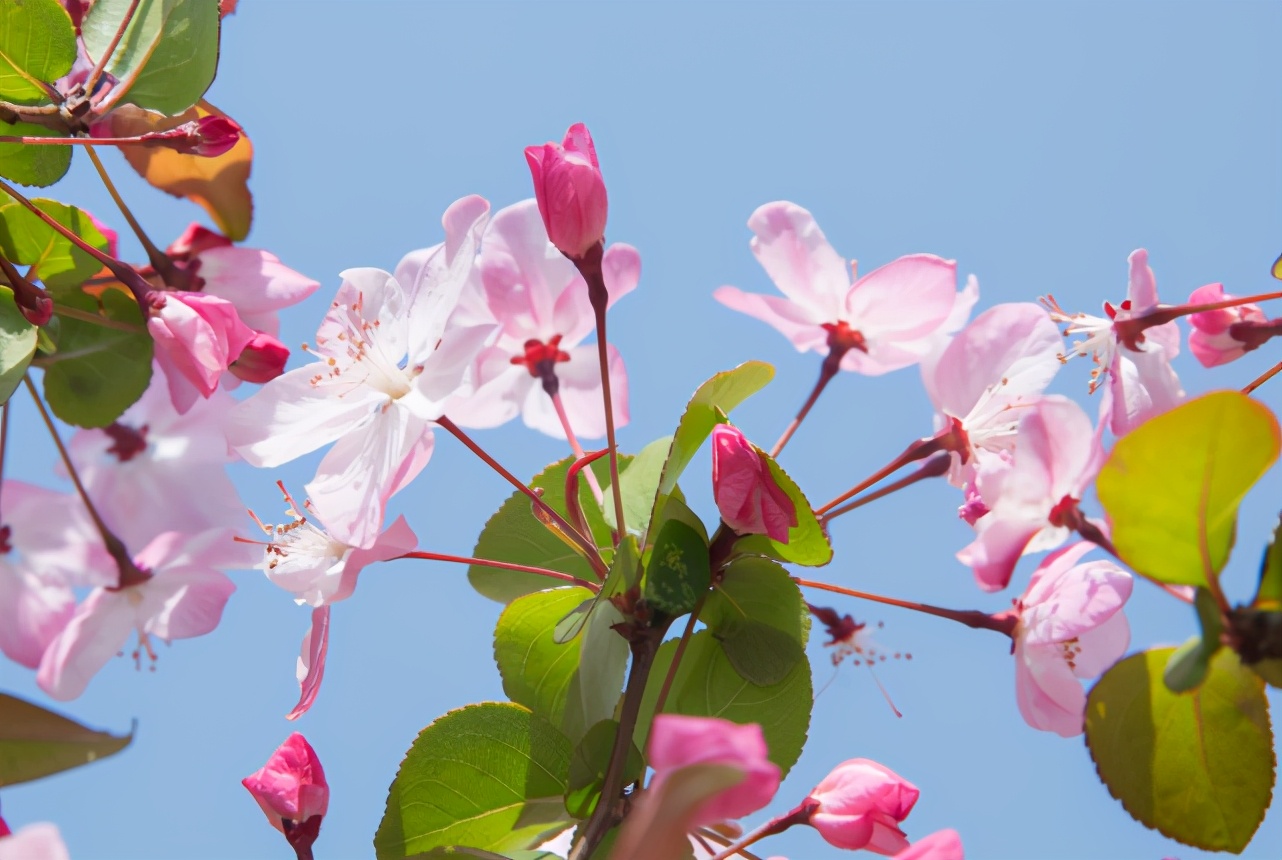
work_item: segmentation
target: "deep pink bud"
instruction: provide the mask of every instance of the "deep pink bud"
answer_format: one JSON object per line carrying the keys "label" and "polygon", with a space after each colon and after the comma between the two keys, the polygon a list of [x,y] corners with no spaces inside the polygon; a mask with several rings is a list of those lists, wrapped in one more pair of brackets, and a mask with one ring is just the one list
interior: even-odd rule
{"label": "deep pink bud", "polygon": [[525,153],[531,171],[538,207],[550,240],[565,255],[574,259],[582,258],[589,249],[603,241],[607,215],[607,194],[592,140],[586,126],[580,123],[570,127],[562,144],[550,143],[527,147]]}
{"label": "deep pink bud", "polygon": [[[263,810],[272,826],[283,833],[298,852],[300,844],[309,850],[318,833],[321,819],[327,813],[329,789],[320,761],[302,734],[294,732],[272,755],[263,768],[241,781]],[[305,855],[299,850],[299,856],[310,856],[310,850]]]}
{"label": "deep pink bud", "polygon": [[201,141],[190,150],[191,154],[206,157],[215,157],[226,153],[238,143],[242,135],[242,127],[229,117],[211,115],[202,117],[196,121],[197,129]]}
{"label": "deep pink bud", "polygon": [[[1238,323],[1263,324],[1268,321],[1263,311],[1255,303],[1191,314],[1188,319],[1193,329],[1189,338],[1190,349],[1204,367],[1211,367],[1226,363],[1238,358],[1259,345],[1233,336],[1237,332],[1231,327]],[[1201,305],[1215,303],[1235,298],[1224,291],[1222,284],[1214,283],[1197,288],[1189,297],[1188,305]]]}
{"label": "deep pink bud", "polygon": [[184,231],[166,250],[167,256],[188,259],[213,248],[231,247],[233,244],[230,239],[197,223],[191,223]]}
{"label": "deep pink bud", "polygon": [[896,860],[964,860],[964,850],[958,833],[951,829],[944,829],[931,834],[913,843],[910,847],[895,855]]}
{"label": "deep pink bud", "polygon": [[797,526],[798,520],[795,505],[790,497],[775,483],[763,454],[754,447],[738,429],[728,424],[719,424],[712,431],[713,492],[721,517],[731,529],[741,534],[763,534],[784,544],[788,541],[789,529]]}
{"label": "deep pink bud", "polygon": [[662,714],[655,717],[648,741],[648,760],[656,772],[649,789],[655,791],[679,769],[697,765],[718,765],[738,769],[744,773],[744,779],[705,801],[693,815],[691,827],[740,818],[760,809],[771,801],[780,783],[780,769],[767,759],[768,750],[759,724],[742,725],[723,719]]}
{"label": "deep pink bud", "polygon": [[290,354],[289,349],[276,338],[262,332],[257,332],[252,339],[244,348],[237,359],[227,369],[241,380],[254,383],[263,384],[279,376],[283,373]]}
{"label": "deep pink bud", "polygon": [[885,855],[894,855],[909,847],[908,840],[898,825],[911,811],[920,794],[917,788],[884,766],[867,759],[851,759],[839,765],[815,787],[806,800],[816,805],[808,821],[826,841],[837,847],[852,850],[863,849]]}
{"label": "deep pink bud", "polygon": [[[148,295],[149,309],[148,328],[156,345],[156,356],[168,375],[172,396],[181,379],[194,387],[200,396],[207,398],[216,390],[222,373],[256,335],[240,318],[234,305],[226,300],[202,293],[178,291],[153,291]],[[175,404],[182,413],[186,411],[175,397]]]}

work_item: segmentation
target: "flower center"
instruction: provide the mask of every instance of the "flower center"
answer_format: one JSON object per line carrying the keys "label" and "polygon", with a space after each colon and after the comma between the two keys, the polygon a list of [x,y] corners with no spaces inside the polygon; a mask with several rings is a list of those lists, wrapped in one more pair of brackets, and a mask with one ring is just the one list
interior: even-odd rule
{"label": "flower center", "polygon": [[544,390],[551,396],[555,396],[559,388],[559,381],[555,372],[556,363],[570,361],[570,354],[558,347],[562,339],[562,334],[555,334],[546,343],[534,337],[524,342],[522,355],[510,357],[510,364],[518,366],[524,366],[531,376],[541,380]]}
{"label": "flower center", "polygon": [[1048,515],[1048,521],[1051,525],[1076,530],[1080,524],[1084,521],[1084,517],[1079,508],[1079,501],[1070,495],[1066,495],[1054,505]]}
{"label": "flower center", "polygon": [[1093,316],[1083,313],[1069,314],[1060,307],[1053,296],[1047,295],[1040,300],[1054,322],[1067,324],[1062,333],[1066,338],[1076,334],[1084,336],[1070,344],[1070,352],[1058,355],[1059,360],[1064,363],[1074,356],[1090,356],[1095,365],[1090,374],[1089,393],[1093,394],[1102,383],[1112,364],[1117,348],[1117,339],[1114,327],[1115,319],[1120,311],[1125,319],[1129,315],[1130,301],[1123,302],[1119,309],[1106,302],[1104,306],[1106,317]]}
{"label": "flower center", "polygon": [[128,462],[136,456],[146,450],[148,444],[146,437],[149,427],[145,424],[138,428],[116,422],[104,427],[103,431],[112,441],[112,445],[107,449],[107,453],[114,455],[121,462]]}
{"label": "flower center", "polygon": [[11,542],[12,532],[11,526],[4,525],[0,527],[0,554],[7,554],[13,550],[13,546]]}
{"label": "flower center", "polygon": [[827,346],[830,352],[843,354],[852,348],[867,353],[866,339],[859,330],[851,328],[847,322],[841,321],[836,323],[826,323],[821,326],[828,334]]}
{"label": "flower center", "polygon": [[[318,357],[329,366],[329,370],[312,376],[311,382],[314,387],[325,381],[347,376],[355,386],[365,385],[385,393],[393,399],[398,399],[411,391],[411,382],[422,369],[401,367],[400,356],[390,356],[387,351],[387,337],[380,334],[380,320],[366,320],[363,315],[363,293],[351,304],[333,303],[327,321],[337,322],[337,333],[326,337],[317,336]],[[304,351],[315,353],[308,345],[303,344]]]}

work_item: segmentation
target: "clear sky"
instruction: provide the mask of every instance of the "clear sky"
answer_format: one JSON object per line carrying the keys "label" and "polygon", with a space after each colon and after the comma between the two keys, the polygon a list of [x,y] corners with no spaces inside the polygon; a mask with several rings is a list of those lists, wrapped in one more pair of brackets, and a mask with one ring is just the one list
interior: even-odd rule
{"label": "clear sky", "polygon": [[[591,127],[610,190],[609,239],[635,244],[644,259],[641,286],[617,306],[609,327],[629,366],[633,420],[620,437],[630,451],[672,430],[687,397],[704,378],[753,357],[776,363],[777,380],[736,416],[749,436],[768,446],[790,419],[817,376],[818,357],[798,354],[772,329],[716,305],[710,292],[724,283],[767,293],[773,288],[748,251],[747,217],[760,203],[788,198],[812,210],[837,251],[869,268],[919,250],[952,258],[980,280],[982,307],[1054,293],[1067,308],[1092,311],[1125,295],[1127,253],[1145,246],[1164,298],[1174,302],[1212,280],[1241,295],[1275,288],[1266,271],[1282,246],[1282,3],[832,3],[456,4],[246,1],[225,24],[219,75],[208,97],[243,124],[255,143],[256,224],[249,240],[323,283],[317,295],[285,317],[284,340],[309,341],[345,267],[393,267],[404,252],[440,241],[439,215],[454,198],[480,192],[498,208],[531,195],[522,146],[557,138],[575,120]],[[1200,858],[1133,821],[1098,782],[1083,743],[1031,730],[1016,712],[1009,644],[995,635],[888,608],[831,600],[841,611],[884,624],[879,641],[914,656],[878,673],[904,718],[896,719],[866,669],[832,669],[817,642],[811,648],[818,699],[806,752],[781,790],[774,813],[793,806],[838,761],[876,758],[923,790],[906,828],[912,838],[954,826],[972,858]],[[255,571],[234,574],[239,587],[214,634],[164,649],[154,674],[117,659],[65,711],[98,728],[139,730],[130,750],[88,767],[0,793],[9,823],[56,820],[76,858],[285,857],[289,853],[240,784],[295,727],[282,718],[297,698],[292,669],[309,614]],[[470,591],[461,568],[421,561],[368,569],[353,599],[335,607],[328,673],[318,703],[298,724],[323,758],[333,797],[316,849],[320,858],[368,857],[392,776],[417,731],[447,710],[503,696],[489,648],[499,607]],[[821,576],[853,587],[960,608],[1005,609],[1036,563],[1024,562],[1009,593],[982,595],[952,554],[970,538],[943,483],[917,487],[835,523],[836,559]],[[914,369],[879,378],[839,377],[784,454],[783,464],[818,502],[845,490],[932,428],[929,404]],[[447,436],[421,479],[395,500],[429,550],[462,553],[509,490]],[[1244,600],[1282,492],[1276,471],[1248,498],[1227,583],[1230,595]],[[1129,609],[1135,647],[1181,642],[1195,630],[1192,611],[1140,582]],[[527,477],[568,451],[518,424],[478,436],[500,461]],[[130,204],[162,245],[200,212],[146,188],[112,157]],[[300,491],[319,459],[313,456],[273,473],[235,469],[244,500],[269,520],[279,517],[276,477]],[[1189,391],[1242,386],[1279,357],[1271,349],[1209,375],[1183,353],[1176,365]],[[30,428],[10,447],[9,476],[49,481],[54,451]],[[122,224],[81,157],[54,195]],[[801,827],[761,848],[800,859],[838,854]],[[1245,856],[1282,857],[1282,816],[1272,810]],[[698,511],[712,512],[706,455],[691,467],[683,486]],[[0,688],[43,701],[30,673],[0,662]],[[1085,397],[1087,364],[1066,366],[1055,390]],[[1275,411],[1282,403],[1282,381],[1261,392]]]}

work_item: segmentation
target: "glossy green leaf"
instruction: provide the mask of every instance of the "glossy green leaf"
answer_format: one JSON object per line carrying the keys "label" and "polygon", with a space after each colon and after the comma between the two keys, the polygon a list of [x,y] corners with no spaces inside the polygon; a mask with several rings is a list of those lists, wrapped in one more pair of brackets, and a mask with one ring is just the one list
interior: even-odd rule
{"label": "glossy green leaf", "polygon": [[[575,749],[570,764],[567,793],[565,798],[567,811],[576,818],[585,819],[589,817],[598,802],[619,726],[617,721],[608,719],[591,726]],[[624,775],[624,784],[633,782],[645,772],[645,762],[640,751],[632,745],[625,760]]]}
{"label": "glossy green leaf", "polygon": [[[22,185],[38,187],[53,185],[66,174],[71,164],[73,147],[64,145],[30,145],[19,143],[0,143],[0,176]],[[0,135],[24,137],[58,137],[67,136],[38,125],[20,122],[9,124],[0,119]]]}
{"label": "glossy green leaf", "polygon": [[[169,115],[179,114],[198,102],[214,79],[218,60],[220,16],[217,0],[141,0],[106,68],[121,82],[116,86],[125,93],[120,101]],[[88,53],[96,58],[105,54],[129,11],[132,0],[96,0],[82,22],[82,33]]]}
{"label": "glossy green leaf", "polygon": [[495,852],[532,848],[571,823],[563,802],[572,747],[563,735],[547,722],[516,703],[483,703],[448,712],[422,731],[409,750],[390,789],[386,811],[373,841],[377,858],[402,858],[437,848],[464,846]]}
{"label": "glossy green leaf", "polygon": [[[629,588],[634,578],[639,556],[635,537],[627,535],[617,549],[611,567],[601,588],[595,597],[582,602],[556,624],[553,629],[553,639],[558,645],[573,640],[586,628],[598,607],[608,603],[607,599]],[[613,624],[619,619],[611,614],[609,623]]]}
{"label": "glossy green leaf", "polygon": [[1208,675],[1197,690],[1177,695],[1167,688],[1162,676],[1173,649],[1163,648],[1132,655],[1110,669],[1089,693],[1086,715],[1086,741],[1102,781],[1135,819],[1173,839],[1202,849],[1240,852],[1248,845],[1271,801],[1276,760],[1263,681],[1242,667],[1233,651],[1224,648],[1213,658]]}
{"label": "glossy green leaf", "polygon": [[[587,561],[572,547],[534,517],[531,500],[519,491],[512,494],[486,524],[479,537],[473,553],[476,557],[542,567],[573,575],[586,581],[596,581],[596,576]],[[468,574],[469,583],[483,596],[506,604],[522,595],[549,588],[550,579],[539,575],[471,565]],[[565,476],[575,460],[571,457],[550,465],[530,482],[532,487],[542,491],[542,501],[563,516],[568,515],[565,492]],[[579,481],[579,503],[598,547],[611,547],[611,533],[585,479]],[[602,485],[609,483],[609,465],[603,458],[590,465]],[[620,457],[621,465],[629,464],[630,457]],[[606,561],[610,561],[610,550],[603,550]]]}
{"label": "glossy green leaf", "polygon": [[797,664],[805,660],[804,647],[785,632],[759,621],[733,619],[715,634],[726,657],[740,677],[758,686],[768,686],[782,681]]}
{"label": "glossy green leaf", "polygon": [[768,559],[745,557],[731,563],[704,606],[700,617],[718,641],[731,664],[742,678],[760,686],[777,683],[805,658],[804,651],[810,628],[810,617],[800,590],[780,565]]}
{"label": "glossy green leaf", "polygon": [[604,600],[587,621],[583,635],[561,644],[554,642],[554,625],[592,595],[584,588],[560,588],[526,595],[511,602],[500,616],[495,633],[495,656],[507,696],[556,726],[572,742],[577,742],[590,726],[612,715],[621,693],[629,652],[626,641],[610,627],[623,619],[613,605]]}
{"label": "glossy green leaf", "polygon": [[36,779],[90,763],[117,753],[132,742],[133,732],[120,736],[89,729],[79,723],[26,701],[6,694],[0,694],[0,788]]}
{"label": "glossy green leaf", "polygon": [[1265,405],[1236,391],[1221,391],[1192,400],[1150,420],[1117,441],[1097,480],[1098,496],[1111,521],[1113,542],[1123,560],[1135,571],[1158,582],[1185,585],[1205,585],[1223,569],[1233,545],[1238,506],[1248,490],[1277,459],[1280,442],[1278,422]]}
{"label": "glossy green leaf", "polygon": [[[665,436],[646,445],[621,472],[620,485],[626,525],[630,533],[640,536],[646,533],[655,503],[661,476],[672,441],[672,436]],[[613,529],[616,525],[612,488],[607,486],[603,492],[604,499],[602,504],[605,520]]]}
{"label": "glossy green leaf", "polygon": [[[779,766],[785,775],[798,760],[807,735],[813,702],[809,661],[800,660],[779,683],[761,686],[744,679],[734,668],[710,630],[701,630],[692,635],[675,674],[664,712],[698,716],[715,716],[743,724],[760,723],[769,749],[769,758]],[[677,640],[669,640],[660,647],[646,689],[635,739],[638,748],[644,749],[661,685],[674,656]]]}
{"label": "glossy green leaf", "polygon": [[[11,201],[0,206],[0,253],[13,262],[35,268],[32,279],[40,279],[51,291],[78,286],[102,268],[100,263],[19,203]],[[105,251],[109,243],[87,213],[75,207],[51,200],[37,198],[31,203],[93,247]]]}
{"label": "glossy green leaf", "polygon": [[736,549],[744,552],[760,554],[780,560],[810,566],[822,566],[831,561],[833,554],[831,544],[809,502],[798,486],[767,453],[756,448],[767,464],[774,483],[786,493],[795,506],[798,522],[797,526],[790,528],[787,542],[776,541],[765,535],[753,535],[743,538],[736,543]]}
{"label": "glossy green leaf", "polygon": [[61,304],[138,327],[137,332],[108,328],[83,320],[60,316],[56,353],[39,361],[45,371],[43,381],[45,397],[54,414],[67,423],[81,427],[104,427],[113,422],[142,395],[150,382],[152,370],[153,341],[144,328],[140,310],[132,298],[112,288],[103,293],[101,303],[90,295],[72,291],[58,298]]}
{"label": "glossy green leaf", "polygon": [[58,0],[7,0],[0,4],[0,100],[27,105],[51,103],[45,84],[50,84],[70,71],[77,54],[75,30],[69,15]]}
{"label": "glossy green leaf", "polygon": [[14,301],[12,291],[5,287],[0,287],[0,403],[6,402],[21,382],[35,352],[38,337],[37,330],[19,311]]}
{"label": "glossy green leaf", "polygon": [[1211,660],[1221,647],[1221,637],[1223,626],[1218,605],[1207,589],[1198,588],[1194,602],[1201,630],[1200,635],[1194,636],[1174,651],[1164,671],[1164,681],[1169,689],[1178,693],[1194,689],[1201,684],[1210,669]]}
{"label": "glossy green leaf", "polygon": [[692,527],[676,518],[663,523],[658,532],[645,575],[643,596],[648,603],[674,618],[690,612],[702,596],[706,593],[711,581],[711,573],[707,539]]}

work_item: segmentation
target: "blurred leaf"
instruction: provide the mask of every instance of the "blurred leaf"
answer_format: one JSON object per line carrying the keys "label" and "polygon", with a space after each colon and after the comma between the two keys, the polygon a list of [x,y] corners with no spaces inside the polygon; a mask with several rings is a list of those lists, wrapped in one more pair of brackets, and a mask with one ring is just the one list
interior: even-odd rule
{"label": "blurred leaf", "polygon": [[[534,517],[531,500],[523,493],[515,491],[484,526],[473,552],[475,557],[548,568],[575,576],[586,581],[596,581],[596,576],[588,562],[574,549]],[[519,596],[548,588],[550,579],[535,574],[471,565],[468,574],[469,582],[483,596],[502,603],[507,603]],[[567,516],[564,479],[575,458],[570,457],[549,466],[531,481],[532,487],[543,492],[542,500],[561,515]],[[598,546],[611,546],[611,532],[585,480],[579,480],[580,505]],[[603,458],[590,465],[603,484],[608,482],[609,464]],[[632,458],[620,457],[621,468]],[[611,553],[604,551],[605,560],[609,562]]]}
{"label": "blurred leaf", "polygon": [[723,652],[739,676],[758,686],[768,686],[782,681],[797,664],[805,660],[805,651],[800,643],[783,631],[753,619],[732,619],[714,634],[721,645]]}
{"label": "blurred leaf", "polygon": [[[125,90],[120,104],[128,103],[172,116],[181,113],[196,103],[214,80],[218,60],[220,19],[217,0],[141,0],[106,68],[119,82],[116,86]],[[105,54],[129,11],[132,0],[95,0],[82,22],[81,32],[88,54],[94,58]]]}
{"label": "blurred leaf", "polygon": [[[672,441],[672,436],[665,436],[648,444],[635,457],[624,470],[621,464],[620,487],[626,524],[630,532],[636,535],[646,535],[652,512],[656,506],[656,496],[660,479]],[[602,506],[606,523],[612,528],[617,528],[611,486],[604,489]]]}
{"label": "blurred leaf", "polygon": [[[785,776],[799,758],[808,731],[813,700],[809,662],[801,659],[779,683],[759,686],[744,679],[734,668],[709,629],[693,633],[675,674],[664,712],[696,716],[716,716],[742,724],[761,723],[769,751],[769,759],[777,764]],[[639,748],[644,749],[659,692],[676,650],[677,640],[668,640],[660,648],[649,678],[634,740]]]}
{"label": "blurred leaf", "polygon": [[572,587],[543,591],[520,597],[509,604],[500,616],[495,633],[495,656],[507,696],[560,729],[573,744],[590,726],[611,716],[621,693],[629,652],[626,641],[610,628],[621,619],[613,605],[603,601],[588,621],[584,635],[558,645],[554,640],[554,625],[573,609],[593,596],[587,589]]}
{"label": "blurred leaf", "polygon": [[1210,672],[1198,690],[1181,694],[1170,692],[1161,677],[1174,649],[1161,648],[1130,656],[1107,671],[1089,694],[1086,715],[1086,741],[1102,781],[1133,818],[1171,838],[1202,849],[1241,852],[1250,841],[1270,804],[1276,764],[1267,704],[1262,681],[1244,668],[1231,650],[1222,649],[1211,662]]}
{"label": "blurred leaf", "polygon": [[[569,769],[568,788],[565,800],[567,811],[576,818],[585,819],[591,815],[597,804],[604,781],[605,772],[612,753],[619,726],[618,722],[612,719],[606,719],[591,726],[574,750]],[[625,761],[624,785],[640,778],[645,770],[645,762],[639,750],[632,744]]]}
{"label": "blurred leaf", "polygon": [[[99,271],[101,264],[16,200],[0,205],[0,252],[12,262],[35,267],[32,279],[39,279],[51,290],[68,289],[78,286]],[[91,246],[105,252],[109,244],[87,213],[77,208],[52,200],[38,198],[30,201],[39,209]]]}
{"label": "blurred leaf", "polygon": [[1271,272],[1273,277],[1282,280],[1282,256],[1281,254],[1273,264]]}
{"label": "blurred leaf", "polygon": [[730,765],[701,763],[687,766],[676,771],[660,785],[653,789],[647,789],[621,827],[617,841],[608,855],[611,860],[681,860],[693,856],[687,833],[694,822],[694,815],[705,802],[731,787],[744,781],[744,771]]}
{"label": "blurred leaf", "polygon": [[[252,223],[253,203],[248,181],[252,167],[253,147],[249,137],[242,132],[240,140],[227,152],[215,157],[204,157],[182,153],[165,147],[121,146],[120,151],[131,166],[151,185],[171,195],[188,199],[205,209],[223,234],[234,241],[243,241],[248,234]],[[114,134],[124,137],[139,136],[148,132],[168,130],[205,116],[228,116],[208,102],[202,102],[171,119],[128,106],[115,110],[110,117]]]}
{"label": "blurred leaf", "polygon": [[6,402],[20,383],[34,355],[38,337],[37,328],[22,315],[14,301],[12,291],[6,287],[0,287],[0,403]]}
{"label": "blurred leaf", "polygon": [[1221,647],[1221,635],[1223,627],[1219,608],[1210,592],[1204,588],[1197,588],[1194,604],[1201,629],[1200,635],[1192,637],[1185,643],[1174,651],[1164,671],[1164,682],[1171,691],[1179,693],[1194,689],[1202,683],[1210,669],[1211,660]]}
{"label": "blurred leaf", "polygon": [[114,754],[130,744],[134,732],[122,736],[92,730],[74,721],[19,698],[0,693],[0,787],[10,786],[84,765]]}
{"label": "blurred leaf", "polygon": [[385,814],[373,840],[377,858],[401,858],[447,846],[464,846],[497,852],[526,849],[563,830],[572,820],[565,811],[563,799],[572,748],[566,738],[550,724],[520,705],[509,703],[481,703],[449,712],[424,729],[413,743],[391,786]]}
{"label": "blurred leaf", "polygon": [[[71,163],[73,146],[63,145],[31,145],[19,143],[0,143],[0,175],[21,185],[43,187],[54,184],[66,174]],[[39,125],[21,122],[9,124],[0,119],[0,135],[23,137],[63,137],[68,136]]]}
{"label": "blurred leaf", "polygon": [[58,0],[8,0],[0,5],[0,100],[18,104],[33,105],[51,102],[46,89],[41,83],[49,84],[68,73],[77,55],[75,30],[69,15]]}
{"label": "blurred leaf", "polygon": [[1112,525],[1112,539],[1122,559],[1135,571],[1158,582],[1181,585],[1205,585],[1225,567],[1234,541],[1237,511],[1243,497],[1278,457],[1280,440],[1277,420],[1265,405],[1236,391],[1221,391],[1189,401],[1150,420],[1117,441],[1097,480],[1097,493]]}
{"label": "blurred leaf", "polygon": [[124,331],[65,316],[59,316],[58,352],[41,361],[45,399],[55,415],[67,423],[81,427],[103,427],[112,423],[141,396],[150,382],[152,371],[153,342],[143,325],[140,309],[131,297],[113,289],[102,292],[101,301],[81,292],[71,292],[58,297],[60,304],[140,327],[137,332]]}
{"label": "blurred leaf", "polygon": [[777,683],[805,658],[804,651],[810,628],[810,617],[800,590],[780,565],[768,559],[745,557],[731,563],[709,597],[700,616],[721,646],[731,664],[741,677],[759,686],[767,686]]}
{"label": "blurred leaf", "polygon": [[663,523],[659,530],[645,575],[643,595],[647,602],[674,618],[689,613],[707,591],[711,581],[708,540],[692,527],[675,518]]}
{"label": "blurred leaf", "polygon": [[786,543],[773,540],[765,535],[753,535],[742,538],[735,544],[738,551],[758,554],[781,560],[809,566],[822,566],[831,561],[833,554],[831,545],[809,502],[798,486],[767,453],[753,445],[767,464],[773,481],[786,493],[795,506],[798,521],[798,525],[789,529],[789,538]]}
{"label": "blurred leaf", "polygon": [[1262,558],[1257,592],[1251,605],[1255,608],[1268,611],[1282,611],[1282,545],[1278,542],[1282,534],[1282,517],[1274,530],[1271,541]]}

